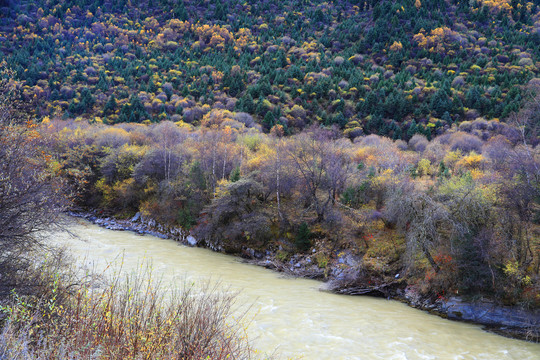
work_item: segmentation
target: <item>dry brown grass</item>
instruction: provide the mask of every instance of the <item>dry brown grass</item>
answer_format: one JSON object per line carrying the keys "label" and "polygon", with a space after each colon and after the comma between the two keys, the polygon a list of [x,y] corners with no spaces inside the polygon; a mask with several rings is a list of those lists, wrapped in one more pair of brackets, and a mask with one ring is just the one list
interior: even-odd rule
{"label": "dry brown grass", "polygon": [[173,292],[166,290],[152,275],[151,271],[147,269],[130,276],[117,275],[104,286],[93,280],[69,290],[57,275],[48,275],[47,289],[41,297],[20,297],[14,294],[8,305],[3,306],[4,324],[0,340],[0,359],[217,359],[249,359],[253,357],[253,351],[246,336],[245,328],[240,324],[246,317],[242,315],[233,319],[233,314],[238,314],[235,298],[236,294],[222,289],[219,285],[207,283],[201,285],[187,284],[179,291]]}

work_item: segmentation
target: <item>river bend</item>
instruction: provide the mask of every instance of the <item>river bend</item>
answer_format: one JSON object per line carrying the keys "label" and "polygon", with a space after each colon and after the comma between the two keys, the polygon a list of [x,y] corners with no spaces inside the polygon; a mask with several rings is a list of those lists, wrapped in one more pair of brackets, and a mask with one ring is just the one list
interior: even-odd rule
{"label": "river bend", "polygon": [[540,345],[506,338],[483,331],[479,326],[446,320],[412,308],[399,302],[367,297],[340,296],[319,291],[321,282],[303,279],[286,278],[279,274],[263,268],[243,263],[235,258],[205,249],[185,247],[171,240],[104,229],[81,219],[72,219],[70,230],[77,238],[64,233],[54,235],[55,242],[66,244],[76,258],[82,261],[94,263],[98,270],[123,255],[123,269],[133,269],[146,259],[152,261],[153,267],[167,285],[178,286],[184,278],[219,280],[225,285],[240,291],[239,302],[253,304],[253,310],[256,314],[249,328],[249,334],[254,341],[255,347],[264,353],[270,353],[276,348],[280,358],[327,359],[396,359],[481,359],[490,360],[499,359],[532,360],[540,359]]}

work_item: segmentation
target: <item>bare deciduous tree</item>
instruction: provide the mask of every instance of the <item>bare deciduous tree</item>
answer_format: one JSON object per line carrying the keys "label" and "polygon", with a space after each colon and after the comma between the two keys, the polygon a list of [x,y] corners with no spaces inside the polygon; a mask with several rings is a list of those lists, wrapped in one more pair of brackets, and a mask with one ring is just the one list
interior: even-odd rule
{"label": "bare deciduous tree", "polygon": [[163,167],[165,180],[170,181],[174,174],[170,173],[173,167],[178,167],[178,164],[173,164],[172,158],[175,151],[187,137],[187,133],[170,121],[164,121],[155,126],[152,130],[152,134],[154,138],[163,158]]}
{"label": "bare deciduous tree", "polygon": [[5,82],[0,85],[0,228],[0,281],[2,287],[1,291],[7,291],[14,287],[15,275],[27,266],[33,250],[44,245],[43,239],[38,235],[51,226],[59,222],[61,212],[66,204],[66,198],[63,192],[63,183],[50,172],[50,159],[43,150],[45,139],[36,131],[35,126],[16,111],[9,97],[9,92]]}
{"label": "bare deciduous tree", "polygon": [[433,247],[439,244],[441,239],[441,228],[451,228],[450,212],[426,193],[415,190],[413,183],[403,183],[391,189],[390,188],[385,210],[385,216],[388,222],[396,224],[401,230],[405,232],[407,240],[407,248],[410,257],[414,256],[418,248],[422,251],[432,267],[437,273],[440,269],[439,266],[435,261],[431,253]]}
{"label": "bare deciduous tree", "polygon": [[334,144],[330,142],[325,133],[318,131],[299,135],[290,145],[288,151],[289,158],[297,172],[302,187],[301,192],[303,192],[316,213],[318,222],[323,221],[330,206],[335,204],[336,200],[345,187],[351,168],[351,160],[344,151]]}
{"label": "bare deciduous tree", "polygon": [[[317,215],[317,221],[322,221],[328,207],[332,200],[332,193],[330,189],[327,185],[327,171],[329,164],[328,153],[329,143],[320,139],[318,139],[311,134],[302,134],[297,137],[295,142],[291,143],[288,153],[295,167],[302,184],[304,193],[313,207]],[[321,192],[326,194],[326,196],[320,196]]]}

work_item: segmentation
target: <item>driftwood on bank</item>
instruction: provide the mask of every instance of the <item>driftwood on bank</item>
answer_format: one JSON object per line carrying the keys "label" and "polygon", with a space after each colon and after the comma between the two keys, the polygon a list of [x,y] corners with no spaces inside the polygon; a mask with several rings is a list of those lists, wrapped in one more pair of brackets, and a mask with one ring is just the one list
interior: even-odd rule
{"label": "driftwood on bank", "polygon": [[246,262],[267,268],[290,276],[299,277],[317,280],[324,279],[324,269],[319,268],[315,265],[310,267],[296,267],[289,264],[278,261],[276,259],[254,260],[247,259]]}
{"label": "driftwood on bank", "polygon": [[399,282],[392,282],[379,285],[371,286],[352,286],[338,287],[332,286],[327,290],[337,294],[348,295],[367,295],[381,297],[391,297],[395,292],[396,286],[399,286]]}

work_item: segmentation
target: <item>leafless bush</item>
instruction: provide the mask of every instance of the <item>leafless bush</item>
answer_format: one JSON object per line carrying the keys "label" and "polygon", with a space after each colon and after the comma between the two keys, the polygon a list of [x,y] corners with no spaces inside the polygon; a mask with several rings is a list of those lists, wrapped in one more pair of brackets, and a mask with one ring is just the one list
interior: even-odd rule
{"label": "leafless bush", "polygon": [[239,122],[244,124],[246,127],[250,128],[255,126],[256,124],[253,118],[250,114],[242,112],[240,112],[234,114],[234,118]]}
{"label": "leafless bush", "polygon": [[371,146],[375,147],[379,146],[381,141],[381,137],[377,135],[373,134],[363,137],[359,137],[355,139],[354,143],[358,143],[362,146]]}
{"label": "leafless bush", "polygon": [[486,143],[484,145],[482,149],[482,153],[488,157],[491,161],[492,165],[495,170],[500,171],[505,168],[511,154],[512,147],[510,142],[503,135],[499,135],[492,138]]}
{"label": "leafless bush", "polygon": [[462,76],[458,76],[452,81],[452,85],[454,88],[458,88],[462,86],[466,83],[463,77]]}
{"label": "leafless bush", "polygon": [[447,152],[447,147],[443,145],[444,144],[440,142],[439,137],[430,142],[426,147],[422,156],[430,160],[432,164],[439,164],[444,158]]}
{"label": "leafless bush", "polygon": [[439,272],[439,266],[433,258],[431,253],[433,248],[440,242],[441,236],[439,228],[449,228],[450,216],[448,210],[432,197],[417,190],[412,182],[403,182],[389,189],[387,193],[387,197],[386,206],[384,210],[384,217],[388,223],[396,225],[398,229],[405,230],[408,262],[412,264],[415,255],[417,251],[421,251],[427,259],[434,270]]}
{"label": "leafless bush", "polygon": [[488,130],[495,134],[496,133],[500,133],[504,126],[505,125],[497,121],[492,120],[488,122],[487,126],[487,130]]}
{"label": "leafless bush", "polygon": [[435,138],[442,144],[447,145],[448,145],[450,141],[452,132],[451,134],[447,132]]}
{"label": "leafless bush", "polygon": [[486,130],[488,127],[488,123],[485,119],[481,118],[478,118],[471,123],[471,126],[473,130]]}
{"label": "leafless bush", "polygon": [[96,138],[95,142],[97,146],[102,147],[106,147],[117,148],[125,144],[129,143],[130,140],[129,133],[125,130],[119,127],[109,127],[104,129],[96,134]]}
{"label": "leafless bush", "polygon": [[133,123],[122,123],[114,126],[126,130],[129,134],[129,143],[135,145],[144,145],[150,142],[149,132],[150,128],[141,124]]}
{"label": "leafless bush", "polygon": [[178,175],[181,170],[184,160],[181,153],[174,151],[167,151],[163,149],[153,149],[145,154],[141,160],[135,165],[133,172],[133,178],[139,183],[143,183],[148,179],[154,179],[158,181],[168,180]]}
{"label": "leafless bush", "polygon": [[151,137],[155,143],[159,145],[160,147],[169,149],[174,147],[174,146],[182,143],[188,136],[187,132],[183,129],[177,126],[171,121],[163,121],[152,127],[151,132]]}
{"label": "leafless bush", "polygon": [[470,132],[472,129],[472,125],[471,121],[464,121],[460,123],[458,127],[459,129],[459,131],[468,132]]}
{"label": "leafless bush", "polygon": [[406,142],[402,140],[396,140],[395,143],[396,147],[401,151],[406,151],[408,148],[408,146]]}
{"label": "leafless bush", "polygon": [[452,134],[450,142],[451,150],[453,151],[460,150],[465,153],[468,153],[472,151],[479,153],[481,152],[482,145],[482,141],[477,137],[463,132],[457,132]]}
{"label": "leafless bush", "polygon": [[204,115],[204,111],[201,107],[197,106],[188,109],[184,109],[183,115],[184,119],[184,121],[188,123],[192,123],[201,119],[202,119],[203,115]]}
{"label": "leafless bush", "polygon": [[512,126],[504,126],[501,131],[501,134],[505,136],[513,145],[515,145],[522,141],[522,135],[521,133],[516,127]]}
{"label": "leafless bush", "polygon": [[419,152],[423,152],[426,148],[426,147],[429,143],[429,142],[425,136],[417,134],[415,134],[409,141],[409,145],[414,151]]}

